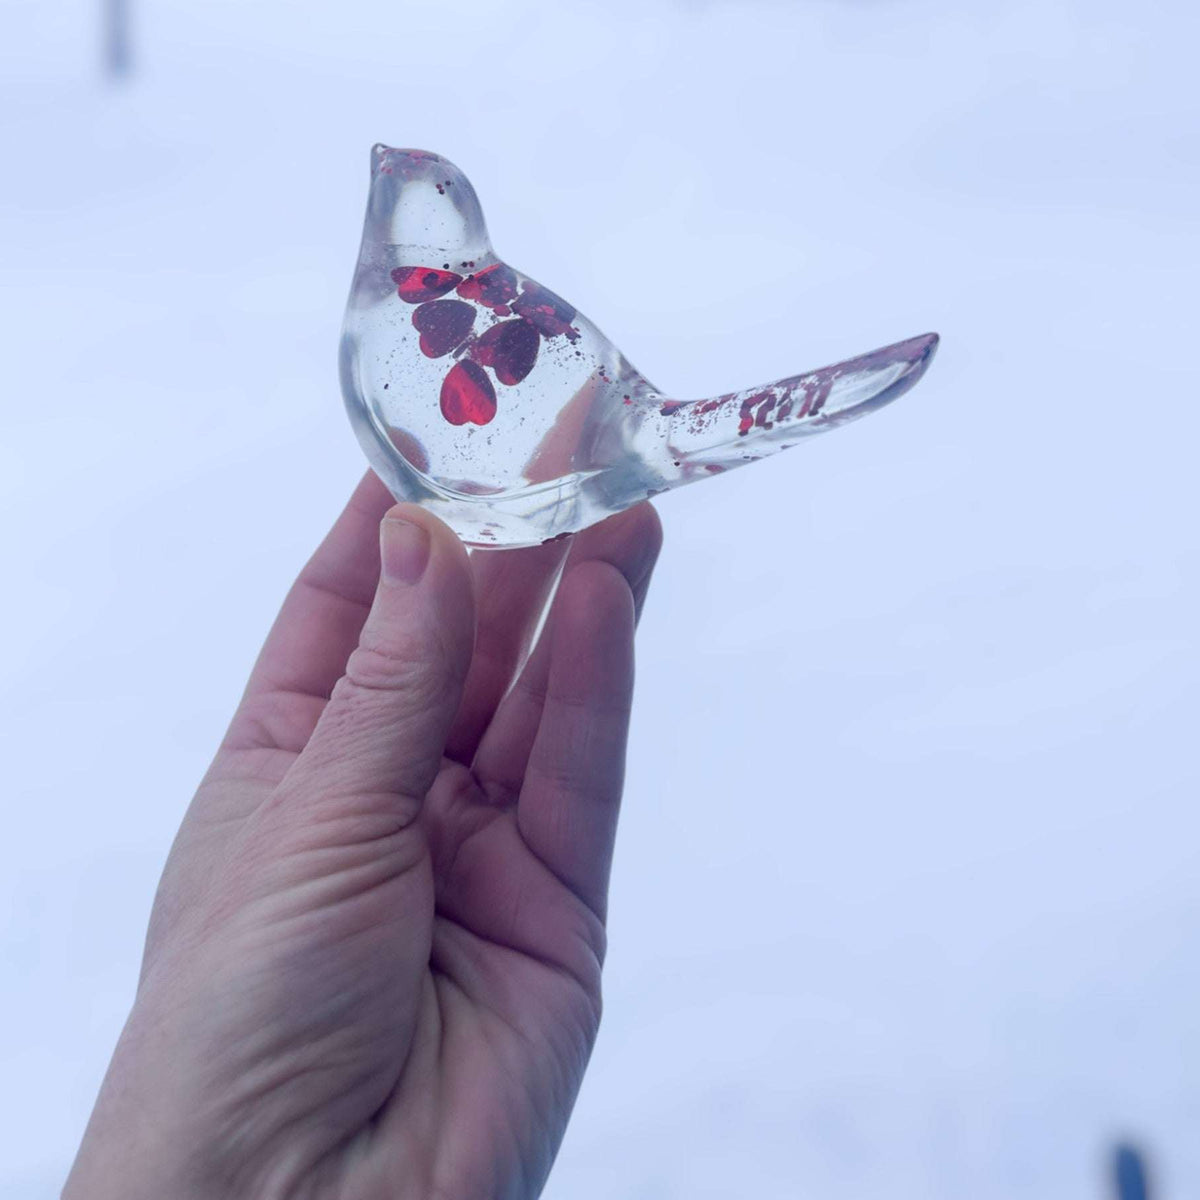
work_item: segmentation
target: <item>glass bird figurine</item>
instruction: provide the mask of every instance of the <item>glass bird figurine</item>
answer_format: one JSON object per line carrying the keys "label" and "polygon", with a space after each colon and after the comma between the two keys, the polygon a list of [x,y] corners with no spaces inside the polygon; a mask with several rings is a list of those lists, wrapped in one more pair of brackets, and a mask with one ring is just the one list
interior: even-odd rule
{"label": "glass bird figurine", "polygon": [[479,548],[533,545],[581,529],[655,494],[752,462],[873,411],[901,395],[921,377],[937,346],[936,334],[919,336],[841,363],[754,388],[693,401],[669,398],[640,374],[594,324],[565,300],[501,260],[493,251],[475,190],[460,170],[437,154],[377,146],[372,150],[370,192],[361,247],[345,318],[340,351],[341,386],[351,420],[372,467],[398,499],[420,503],[448,523],[465,543]]}

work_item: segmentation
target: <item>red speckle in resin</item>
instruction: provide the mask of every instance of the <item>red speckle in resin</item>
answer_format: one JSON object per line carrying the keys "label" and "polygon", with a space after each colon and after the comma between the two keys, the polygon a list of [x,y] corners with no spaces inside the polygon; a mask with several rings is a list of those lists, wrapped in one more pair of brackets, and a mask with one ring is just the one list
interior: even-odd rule
{"label": "red speckle in resin", "polygon": [[488,424],[495,416],[497,409],[495,390],[482,367],[470,360],[462,360],[451,369],[443,382],[440,394],[440,407],[445,420],[453,425],[460,426],[469,423],[482,426]]}
{"label": "red speckle in resin", "polygon": [[[457,288],[457,294],[467,300],[472,300],[491,308],[507,304],[517,296],[517,278],[515,272],[505,264],[498,263],[462,281]],[[464,262],[464,266],[473,265]]]}
{"label": "red speckle in resin", "polygon": [[662,401],[659,405],[659,413],[666,418],[681,413],[680,419],[692,435],[711,430],[714,421],[731,418],[735,406],[737,410],[737,436],[748,436],[755,428],[768,432],[820,414],[837,382],[845,371],[845,364],[838,364],[793,380],[788,380],[748,394],[734,393],[696,402]]}
{"label": "red speckle in resin", "polygon": [[454,272],[427,267],[401,267],[391,271],[391,277],[398,286],[398,296],[407,303],[416,304],[438,299],[462,281],[462,276]]}
{"label": "red speckle in resin", "polygon": [[474,344],[471,353],[476,362],[492,367],[500,383],[510,386],[516,385],[528,376],[536,361],[540,342],[537,330],[524,319],[517,318],[494,325],[483,333]]}
{"label": "red speckle in resin", "polygon": [[475,311],[471,305],[455,300],[438,300],[420,305],[413,313],[412,322],[421,335],[420,348],[425,355],[432,358],[441,357],[456,348],[470,334],[475,318]]}
{"label": "red speckle in resin", "polygon": [[797,415],[799,417],[809,417],[817,415],[820,411],[828,397],[834,381],[833,377],[824,377],[823,373],[819,372],[815,387],[811,384],[805,384],[805,396]]}
{"label": "red speckle in resin", "polygon": [[756,417],[755,424],[759,427],[768,430],[773,428],[773,424],[767,419],[777,403],[775,398],[771,396],[760,406]]}
{"label": "red speckle in resin", "polygon": [[[772,428],[772,424],[767,423],[766,418],[777,402],[775,397],[769,392],[760,392],[752,395],[741,402],[739,414],[738,436],[745,436],[756,423],[761,428],[768,429]],[[755,414],[755,408],[759,408],[759,412]]]}
{"label": "red speckle in resin", "polygon": [[820,412],[829,396],[834,381],[832,378],[827,380],[823,380],[819,386],[817,392],[814,402],[810,410],[810,415],[815,415]]}
{"label": "red speckle in resin", "polygon": [[512,305],[513,309],[528,320],[542,334],[548,338],[565,335],[573,342],[581,335],[570,325],[576,315],[575,308],[541,285],[527,281],[521,294]]}

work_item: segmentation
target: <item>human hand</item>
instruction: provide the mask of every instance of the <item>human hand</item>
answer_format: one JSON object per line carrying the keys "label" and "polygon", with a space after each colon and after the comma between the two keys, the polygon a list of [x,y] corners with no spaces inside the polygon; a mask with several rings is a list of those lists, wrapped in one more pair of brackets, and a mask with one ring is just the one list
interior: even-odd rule
{"label": "human hand", "polygon": [[[657,518],[648,504],[631,509],[563,543],[470,557],[446,527],[419,507],[394,507],[380,482],[368,475],[290,593],[261,653],[232,724],[180,828],[155,899],[138,992],[63,1195],[69,1199],[334,1198],[338,1200],[524,1198],[538,1195],[555,1156],[597,1032],[608,875],[619,801],[633,676],[631,637],[661,541]],[[521,663],[564,556],[565,572],[537,648]]]}

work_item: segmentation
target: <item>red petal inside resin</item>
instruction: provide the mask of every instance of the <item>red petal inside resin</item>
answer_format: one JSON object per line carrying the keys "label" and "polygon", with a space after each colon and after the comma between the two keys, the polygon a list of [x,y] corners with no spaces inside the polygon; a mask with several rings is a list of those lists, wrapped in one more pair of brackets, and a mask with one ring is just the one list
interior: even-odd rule
{"label": "red petal inside resin", "polygon": [[399,297],[408,303],[417,304],[434,300],[448,292],[462,280],[462,276],[453,272],[427,267],[400,267],[391,271],[391,277],[398,287]]}
{"label": "red petal inside resin", "polygon": [[421,335],[419,348],[428,357],[435,358],[447,354],[460,344],[470,333],[475,319],[475,309],[470,305],[458,300],[439,300],[421,304],[413,313],[412,322]]}
{"label": "red petal inside resin", "polygon": [[493,419],[497,410],[495,390],[482,367],[469,359],[456,364],[448,373],[441,388],[440,399],[441,412],[448,422],[457,426],[470,422],[480,426],[485,425]]}
{"label": "red petal inside resin", "polygon": [[514,310],[533,324],[543,336],[550,337],[565,334],[574,339],[571,324],[576,315],[576,309],[549,290],[536,283],[529,282],[524,285],[522,293],[512,305]]}
{"label": "red petal inside resin", "polygon": [[458,286],[457,293],[465,299],[472,300],[492,308],[505,304],[517,295],[517,279],[514,271],[504,263],[497,263],[463,280]]}
{"label": "red petal inside resin", "polygon": [[472,350],[474,360],[483,365],[492,367],[500,383],[511,386],[518,384],[529,375],[536,361],[540,342],[538,331],[525,320],[519,318],[494,324],[478,338]]}

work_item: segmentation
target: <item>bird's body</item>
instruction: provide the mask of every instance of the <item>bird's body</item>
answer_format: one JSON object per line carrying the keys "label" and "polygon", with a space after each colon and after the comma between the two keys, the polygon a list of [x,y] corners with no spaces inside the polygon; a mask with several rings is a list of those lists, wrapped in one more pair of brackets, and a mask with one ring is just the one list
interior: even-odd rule
{"label": "bird's body", "polygon": [[343,331],[340,374],[347,407],[369,460],[396,497],[428,505],[471,545],[497,547],[534,544],[579,529],[659,492],[754,460],[872,410],[902,393],[920,377],[936,346],[936,335],[926,335],[829,368],[705,401],[672,400],[651,385],[592,322],[559,297],[500,260],[491,248],[481,210],[469,181],[454,165],[426,152],[375,147],[372,154],[372,187],[362,245]]}

